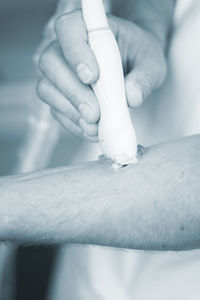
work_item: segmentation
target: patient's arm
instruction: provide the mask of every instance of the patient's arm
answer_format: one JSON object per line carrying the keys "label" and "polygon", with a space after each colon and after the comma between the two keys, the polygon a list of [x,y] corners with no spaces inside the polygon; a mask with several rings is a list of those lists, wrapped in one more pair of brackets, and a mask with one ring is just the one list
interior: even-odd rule
{"label": "patient's arm", "polygon": [[2,240],[13,240],[19,243],[59,243],[64,242],[85,243],[145,250],[179,250],[199,248],[200,244],[200,134],[169,143],[150,147],[135,166],[127,167],[114,171],[109,163],[101,162],[95,162],[79,165],[47,170],[25,175],[2,178],[0,182],[0,236]]}

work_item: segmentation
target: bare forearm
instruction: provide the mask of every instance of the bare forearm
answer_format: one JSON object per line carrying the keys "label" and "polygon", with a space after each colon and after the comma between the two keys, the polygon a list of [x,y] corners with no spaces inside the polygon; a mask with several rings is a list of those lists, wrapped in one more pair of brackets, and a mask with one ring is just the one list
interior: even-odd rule
{"label": "bare forearm", "polygon": [[152,33],[160,40],[164,47],[168,33],[173,16],[174,8],[176,0],[123,0],[125,1],[117,0],[111,0],[112,2],[113,10],[114,14],[124,17],[128,18],[130,20],[135,22],[145,29]]}
{"label": "bare forearm", "polygon": [[26,175],[1,179],[0,198],[0,235],[1,239],[25,243],[60,243],[64,242],[85,243],[145,250],[179,250],[200,248],[200,187],[199,183],[200,173],[200,136],[194,136],[171,143],[156,146],[148,149],[137,165],[113,171],[109,163],[95,162],[86,164],[43,171]]}

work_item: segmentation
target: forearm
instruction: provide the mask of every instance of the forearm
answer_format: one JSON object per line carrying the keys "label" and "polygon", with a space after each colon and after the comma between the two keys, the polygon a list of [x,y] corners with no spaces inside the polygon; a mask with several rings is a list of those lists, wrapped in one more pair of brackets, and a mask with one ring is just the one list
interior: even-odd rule
{"label": "forearm", "polygon": [[125,1],[117,0],[111,0],[112,2],[113,10],[114,14],[124,17],[128,18],[130,20],[135,22],[143,28],[148,31],[155,35],[161,42],[164,47],[165,45],[171,23],[173,17],[174,9],[175,4],[176,0],[123,0]]}
{"label": "forearm", "polygon": [[140,160],[138,164],[115,171],[111,167],[109,163],[93,162],[80,165],[48,170],[30,174],[1,179],[0,198],[0,238],[6,240],[13,240],[20,243],[60,243],[64,242],[96,244],[100,245],[147,250],[179,250],[200,248],[200,187],[199,183],[200,173],[200,136],[194,136],[171,143],[150,147]]}

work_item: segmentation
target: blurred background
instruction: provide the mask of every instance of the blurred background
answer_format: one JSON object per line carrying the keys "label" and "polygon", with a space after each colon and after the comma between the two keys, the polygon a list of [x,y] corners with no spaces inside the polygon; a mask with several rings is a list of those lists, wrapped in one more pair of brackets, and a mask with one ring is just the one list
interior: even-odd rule
{"label": "blurred background", "polygon": [[[54,12],[57,0],[19,0],[15,1],[11,0],[1,0],[0,3],[0,176],[13,174],[15,167],[19,160],[19,152],[24,143],[24,138],[27,133],[27,116],[30,115],[30,102],[34,102],[37,97],[35,93],[35,88],[37,76],[34,64],[32,58],[42,38],[43,27]],[[17,255],[14,273],[14,278],[4,278],[2,286],[5,291],[3,298],[9,299],[12,293],[14,299],[26,300],[45,299],[46,291],[56,253],[56,248],[48,247],[36,247],[22,248],[21,246],[13,256]],[[67,164],[72,158],[78,148],[81,141],[74,138],[63,130],[52,156],[49,162],[49,166],[57,166]],[[10,292],[15,282],[15,294]],[[6,272],[10,268],[6,263]],[[13,267],[11,263],[11,274],[13,272]],[[0,248],[0,262],[2,257]],[[11,257],[7,260],[11,262]]]}

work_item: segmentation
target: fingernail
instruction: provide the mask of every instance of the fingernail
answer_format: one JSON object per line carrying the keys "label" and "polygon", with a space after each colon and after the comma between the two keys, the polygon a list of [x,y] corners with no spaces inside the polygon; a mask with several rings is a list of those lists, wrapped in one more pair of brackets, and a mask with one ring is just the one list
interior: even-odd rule
{"label": "fingernail", "polygon": [[92,79],[92,72],[90,68],[85,64],[84,63],[80,63],[77,68],[77,74],[79,78],[83,83],[88,84]]}
{"label": "fingernail", "polygon": [[79,105],[79,111],[82,116],[85,120],[90,122],[92,118],[93,114],[92,110],[91,109],[87,104],[83,103]]}
{"label": "fingernail", "polygon": [[137,82],[131,82],[127,81],[126,84],[126,90],[129,106],[133,108],[141,105],[143,101],[143,95],[142,90],[140,86]]}

